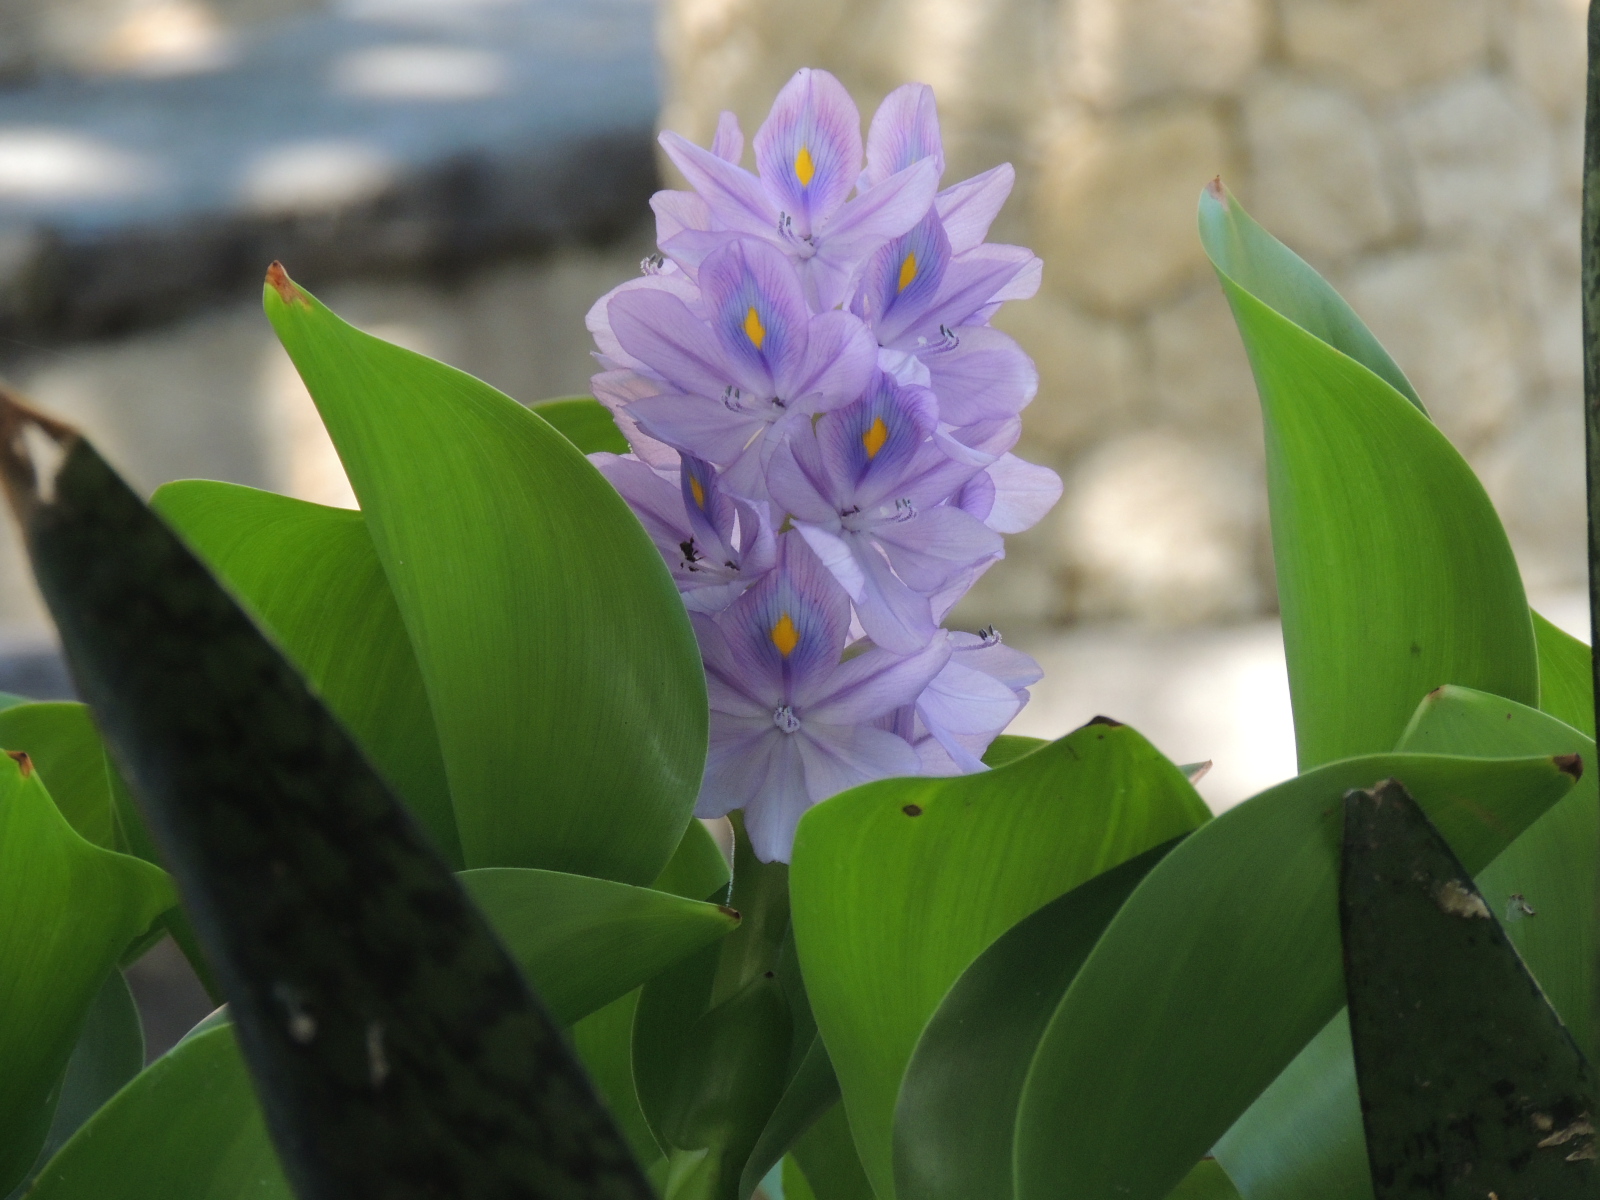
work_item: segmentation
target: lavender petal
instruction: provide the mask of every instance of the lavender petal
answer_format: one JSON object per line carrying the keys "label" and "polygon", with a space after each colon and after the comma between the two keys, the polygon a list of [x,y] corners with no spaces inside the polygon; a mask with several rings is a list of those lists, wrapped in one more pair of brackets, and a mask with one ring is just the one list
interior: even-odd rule
{"label": "lavender petal", "polygon": [[909,83],[897,88],[883,100],[870,122],[866,148],[866,165],[859,184],[862,191],[923,159],[933,159],[938,177],[943,175],[945,164],[934,92],[928,85]]}
{"label": "lavender petal", "polygon": [[842,84],[827,72],[803,67],[778,93],[768,117],[752,140],[759,174],[772,205],[792,219],[794,233],[801,238],[810,237],[838,210],[853,187],[861,167],[862,147],[859,112]]}

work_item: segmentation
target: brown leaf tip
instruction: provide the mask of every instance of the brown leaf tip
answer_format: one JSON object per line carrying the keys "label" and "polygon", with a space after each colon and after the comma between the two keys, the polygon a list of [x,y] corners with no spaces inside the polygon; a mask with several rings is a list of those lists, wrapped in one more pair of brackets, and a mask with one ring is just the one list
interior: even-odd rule
{"label": "brown leaf tip", "polygon": [[1225,200],[1226,191],[1219,174],[1205,185],[1205,192],[1218,202]]}
{"label": "brown leaf tip", "polygon": [[285,304],[309,305],[306,296],[290,278],[280,262],[275,260],[270,264],[266,274],[266,283],[274,289]]}
{"label": "brown leaf tip", "polygon": [[1575,781],[1581,779],[1584,770],[1582,758],[1577,754],[1555,756],[1552,760],[1559,770],[1568,775]]}
{"label": "brown leaf tip", "polygon": [[738,910],[726,905],[718,905],[719,911],[734,921],[742,921],[742,915]]}
{"label": "brown leaf tip", "polygon": [[30,756],[24,751],[6,751],[7,756],[17,763],[22,778],[26,779],[31,775],[33,768]]}
{"label": "brown leaf tip", "polygon": [[1086,726],[1100,725],[1112,727],[1122,727],[1124,723],[1104,715],[1096,715],[1086,722]]}

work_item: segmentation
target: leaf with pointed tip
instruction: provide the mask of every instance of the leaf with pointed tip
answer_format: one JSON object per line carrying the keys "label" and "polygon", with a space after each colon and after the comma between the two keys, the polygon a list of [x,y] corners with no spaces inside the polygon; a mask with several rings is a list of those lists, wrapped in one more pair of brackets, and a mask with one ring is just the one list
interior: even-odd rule
{"label": "leaf with pointed tip", "polygon": [[88,841],[103,848],[126,851],[119,842],[114,803],[103,746],[86,706],[72,702],[30,702],[0,710],[0,747],[27,752],[63,816]]}
{"label": "leaf with pointed tip", "polygon": [[1007,931],[979,956],[952,986],[922,1033],[900,1088],[894,1124],[896,1188],[900,1200],[964,1200],[976,1196],[1002,1200],[1013,1195],[1013,1146],[1018,1104],[1037,1046],[1068,985],[1113,916],[1145,875],[1176,843],[1166,842],[1108,870],[1043,906]]}
{"label": "leaf with pointed tip", "polygon": [[264,289],[265,310],[313,398],[343,461],[417,657],[438,732],[466,866],[538,867],[647,885],[670,859],[691,816],[705,756],[708,716],[703,666],[684,608],[660,554],[619,495],[573,444],[540,417],[472,376],[349,327],[278,270]]}
{"label": "leaf with pointed tip", "polygon": [[649,1197],[649,1187],[555,1026],[429,839],[302,678],[191,553],[76,432],[0,393],[0,470],[77,683],[178,884],[224,992],[286,1171],[302,1200],[338,1200],[366,1190],[400,1198],[443,1194]]}
{"label": "leaf with pointed tip", "polygon": [[607,452],[626,455],[632,449],[617,427],[610,412],[590,395],[552,399],[532,404],[532,410],[551,425],[584,453]]}
{"label": "leaf with pointed tip", "polygon": [[901,1080],[923,1028],[954,981],[992,942],[1029,913],[1101,872],[1209,820],[1209,812],[1183,775],[1132,728],[1101,719],[1010,764],[981,774],[943,778],[892,779],[863,785],[812,808],[798,826],[791,872],[794,929],[811,1005],[829,1050],[862,1162],[881,1200],[894,1197],[892,1123]]}
{"label": "leaf with pointed tip", "polygon": [[1461,457],[1424,413],[1387,356],[1338,297],[1307,266],[1252,221],[1233,198],[1209,187],[1200,197],[1200,234],[1233,312],[1254,372],[1263,410],[1272,534],[1300,769],[1355,755],[1381,753],[1392,747],[1423,694],[1444,682],[1470,686],[1533,705],[1538,699],[1538,657],[1525,594],[1508,539],[1481,484]]}
{"label": "leaf with pointed tip", "polygon": [[0,1117],[0,1188],[7,1192],[28,1172],[50,1129],[59,1087],[90,1007],[127,946],[176,902],[167,874],[145,862],[92,845],[67,823],[27,758],[17,751],[20,760],[0,754],[0,936]]}
{"label": "leaf with pointed tip", "polygon": [[1592,1121],[1594,1079],[1589,1066],[1448,844],[1399,782],[1391,779],[1370,790],[1353,790],[1345,796],[1340,898],[1345,990],[1373,1186],[1378,1200],[1478,1200],[1485,1195],[1538,1196],[1545,1200],[1591,1200],[1600,1186]]}
{"label": "leaf with pointed tip", "polygon": [[1169,1195],[1168,1200],[1240,1200],[1240,1194],[1225,1170],[1214,1158],[1205,1158],[1200,1161]]}
{"label": "leaf with pointed tip", "polygon": [[373,764],[413,810],[452,865],[461,866],[461,850],[437,735],[422,678],[399,612],[360,512],[314,504],[234,484],[195,480],[167,484],[156,491],[150,504],[254,617],[354,735]]}
{"label": "leaf with pointed tip", "polygon": [[1042,1039],[1023,1092],[1017,1125],[1016,1182],[1019,1200],[1074,1195],[1161,1200],[1336,1013],[1341,999],[1337,926],[1338,802],[1345,791],[1391,777],[1404,779],[1470,865],[1481,868],[1572,789],[1575,764],[1549,757],[1491,760],[1388,754],[1337,762],[1285,782],[1230,810],[1191,834],[1153,869],[1117,913],[1071,984]]}
{"label": "leaf with pointed tip", "polygon": [[991,768],[1001,766],[1029,754],[1050,743],[1045,739],[1003,734],[995,738],[983,755],[983,762]]}

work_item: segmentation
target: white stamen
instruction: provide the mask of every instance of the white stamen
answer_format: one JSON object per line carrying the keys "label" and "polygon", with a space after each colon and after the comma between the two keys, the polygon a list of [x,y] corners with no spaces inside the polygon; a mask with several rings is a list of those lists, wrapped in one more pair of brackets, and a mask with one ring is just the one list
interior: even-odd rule
{"label": "white stamen", "polygon": [[773,717],[774,724],[778,729],[787,734],[793,734],[800,729],[801,723],[789,705],[781,705],[774,710]]}

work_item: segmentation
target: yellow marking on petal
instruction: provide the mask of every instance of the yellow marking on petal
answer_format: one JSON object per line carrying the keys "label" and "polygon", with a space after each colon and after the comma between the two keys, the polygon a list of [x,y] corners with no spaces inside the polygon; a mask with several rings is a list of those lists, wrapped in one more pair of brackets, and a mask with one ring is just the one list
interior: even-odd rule
{"label": "yellow marking on petal", "polygon": [[743,325],[744,332],[758,351],[762,347],[766,332],[755,307],[751,306],[748,310]]}
{"label": "yellow marking on petal", "polygon": [[815,167],[807,146],[802,146],[796,155],[794,167],[796,176],[802,187],[807,187],[814,177]]}
{"label": "yellow marking on petal", "polygon": [[904,291],[915,279],[917,275],[917,260],[914,252],[909,252],[903,262],[899,274],[897,291]]}
{"label": "yellow marking on petal", "polygon": [[771,640],[783,657],[787,658],[797,646],[799,639],[799,634],[789,614],[784,612],[770,632]]}
{"label": "yellow marking on petal", "polygon": [[696,478],[691,476],[689,482],[692,495],[695,502],[698,507],[704,510],[706,501],[704,488],[701,482]]}
{"label": "yellow marking on petal", "polygon": [[869,460],[874,459],[888,439],[889,432],[887,427],[881,416],[875,418],[872,424],[862,436],[862,442],[866,450]]}

